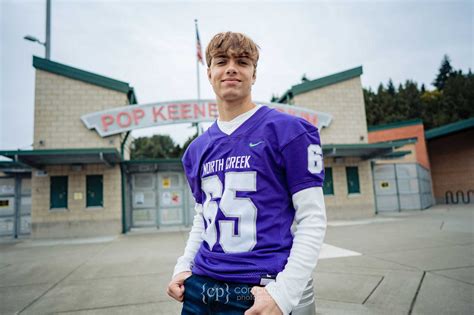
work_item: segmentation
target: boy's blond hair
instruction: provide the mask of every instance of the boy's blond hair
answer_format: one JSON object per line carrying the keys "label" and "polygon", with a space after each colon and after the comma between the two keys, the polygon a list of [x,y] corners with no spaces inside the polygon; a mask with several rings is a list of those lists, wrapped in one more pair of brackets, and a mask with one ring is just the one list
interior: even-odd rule
{"label": "boy's blond hair", "polygon": [[208,45],[206,49],[206,61],[209,68],[212,62],[212,58],[221,55],[233,56],[234,57],[241,56],[245,56],[249,58],[252,62],[256,70],[259,54],[259,46],[251,39],[247,36],[241,33],[232,32],[228,31],[230,32],[225,32],[216,34],[212,39]]}

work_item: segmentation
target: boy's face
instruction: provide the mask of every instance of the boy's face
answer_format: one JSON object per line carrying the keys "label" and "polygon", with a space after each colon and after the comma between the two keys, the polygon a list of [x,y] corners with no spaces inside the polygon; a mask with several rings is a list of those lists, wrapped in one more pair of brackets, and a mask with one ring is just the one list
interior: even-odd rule
{"label": "boy's face", "polygon": [[245,56],[216,55],[218,56],[213,57],[211,64],[207,71],[209,80],[218,99],[228,101],[244,100],[251,97],[251,88],[256,79],[256,75],[255,68],[251,59]]}

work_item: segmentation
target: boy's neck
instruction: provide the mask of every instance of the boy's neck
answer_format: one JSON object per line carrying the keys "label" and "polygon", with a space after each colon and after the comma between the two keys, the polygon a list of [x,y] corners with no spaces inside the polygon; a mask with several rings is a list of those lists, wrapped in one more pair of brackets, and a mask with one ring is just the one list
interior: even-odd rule
{"label": "boy's neck", "polygon": [[242,114],[255,108],[257,106],[251,101],[250,97],[244,101],[240,100],[232,101],[221,100],[217,99],[217,104],[219,115],[219,121],[230,121]]}

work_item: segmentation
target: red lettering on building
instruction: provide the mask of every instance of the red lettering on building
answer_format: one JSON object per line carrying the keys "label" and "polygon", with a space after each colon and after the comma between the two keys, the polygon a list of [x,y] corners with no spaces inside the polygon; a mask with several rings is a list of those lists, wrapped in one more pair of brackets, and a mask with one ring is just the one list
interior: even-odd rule
{"label": "red lettering on building", "polygon": [[180,113],[181,119],[190,119],[192,118],[190,114],[191,110],[190,107],[192,106],[189,104],[181,104],[180,109]]}
{"label": "red lettering on building", "polygon": [[137,108],[139,109],[133,109],[132,113],[135,126],[136,125],[138,125],[140,120],[145,116],[145,111],[144,113],[143,109]]}
{"label": "red lettering on building", "polygon": [[102,126],[103,131],[108,131],[108,127],[112,125],[114,122],[114,117],[112,115],[108,114],[107,115],[103,115],[101,118]]}
{"label": "red lettering on building", "polygon": [[163,110],[163,106],[159,106],[157,109],[157,107],[153,107],[153,111],[152,109],[153,114],[153,118],[154,122],[157,122],[159,116],[160,118],[160,120],[167,120],[166,117],[160,112]]}
{"label": "red lettering on building", "polygon": [[[132,119],[129,113],[127,112],[120,112],[117,116],[117,123],[119,127],[124,128],[128,127],[131,125]],[[126,121],[125,123],[122,122],[122,118],[125,117]]]}
{"label": "red lettering on building", "polygon": [[197,103],[193,104],[194,116],[195,120],[196,119],[200,118],[205,117],[205,105],[206,104],[202,103],[195,104]]}
{"label": "red lettering on building", "polygon": [[178,109],[176,104],[170,104],[172,105],[168,105],[168,118],[172,120],[176,120],[179,119],[178,113]]}

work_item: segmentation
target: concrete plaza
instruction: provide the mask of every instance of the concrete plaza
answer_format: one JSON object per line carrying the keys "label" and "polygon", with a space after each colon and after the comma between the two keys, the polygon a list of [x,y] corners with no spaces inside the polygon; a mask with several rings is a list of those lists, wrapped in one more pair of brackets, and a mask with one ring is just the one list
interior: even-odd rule
{"label": "concrete plaza", "polygon": [[[313,275],[315,279],[317,314],[474,314],[474,206],[465,206],[436,206],[427,210],[379,215],[372,219],[348,221],[330,221],[319,263]],[[71,240],[0,240],[0,314],[174,314],[179,314],[180,304],[169,299],[165,291],[176,259],[183,251],[188,231],[161,232],[137,231],[119,237]]]}

